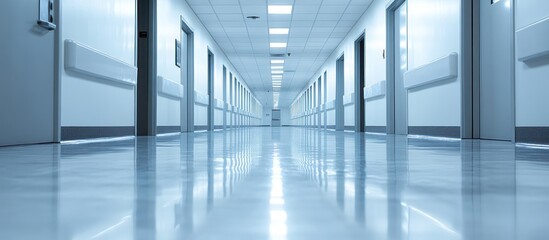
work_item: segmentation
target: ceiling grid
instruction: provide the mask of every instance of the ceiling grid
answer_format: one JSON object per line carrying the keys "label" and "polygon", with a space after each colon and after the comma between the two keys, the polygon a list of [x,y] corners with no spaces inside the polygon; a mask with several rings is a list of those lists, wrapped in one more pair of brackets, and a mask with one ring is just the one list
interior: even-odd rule
{"label": "ceiling grid", "polygon": [[[248,85],[264,106],[273,106],[273,86],[271,70],[271,54],[286,54],[279,104],[281,107],[288,106],[333,52],[343,40],[370,5],[373,0],[186,0],[209,32],[226,54],[230,61],[245,80]],[[292,13],[288,15],[268,14],[268,5],[293,5]],[[289,33],[277,35],[269,34],[269,28],[289,28]],[[286,48],[270,48],[272,42],[287,43]],[[259,16],[256,20],[245,18],[249,16]],[[291,56],[286,55],[291,52]]]}

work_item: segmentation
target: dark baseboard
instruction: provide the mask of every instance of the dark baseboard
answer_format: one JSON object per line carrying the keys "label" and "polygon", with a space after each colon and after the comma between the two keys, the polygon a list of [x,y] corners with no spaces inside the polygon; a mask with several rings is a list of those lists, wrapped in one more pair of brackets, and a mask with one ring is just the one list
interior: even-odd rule
{"label": "dark baseboard", "polygon": [[388,132],[386,130],[386,126],[366,126],[365,129],[366,132],[379,133],[384,133]]}
{"label": "dark baseboard", "polygon": [[173,133],[177,133],[181,132],[181,126],[157,126],[157,134]]}
{"label": "dark baseboard", "polygon": [[214,126],[215,131],[216,130],[221,129],[223,129],[223,128],[222,124],[221,126],[217,125],[218,126]]}
{"label": "dark baseboard", "polygon": [[526,143],[539,144],[549,144],[549,127],[516,127],[515,132],[516,136],[516,142]]}
{"label": "dark baseboard", "polygon": [[327,129],[334,129],[335,131],[336,127],[335,125],[334,125],[327,125]]}
{"label": "dark baseboard", "polygon": [[345,125],[344,130],[349,131],[355,131],[355,126],[346,126]]}
{"label": "dark baseboard", "polygon": [[200,131],[209,130],[209,127],[207,126],[194,126],[194,131]]}
{"label": "dark baseboard", "polygon": [[61,140],[66,141],[84,139],[103,138],[112,137],[135,136],[135,126],[117,126],[95,127],[70,127],[61,127]]}
{"label": "dark baseboard", "polygon": [[457,126],[409,126],[408,129],[409,134],[414,135],[422,135],[439,137],[460,138],[461,136],[461,128]]}

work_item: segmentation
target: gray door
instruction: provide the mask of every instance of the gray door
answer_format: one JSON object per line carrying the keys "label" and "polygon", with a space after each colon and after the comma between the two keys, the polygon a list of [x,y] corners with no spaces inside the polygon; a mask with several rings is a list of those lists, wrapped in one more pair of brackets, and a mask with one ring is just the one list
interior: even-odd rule
{"label": "gray door", "polygon": [[281,115],[280,110],[272,110],[272,127],[280,127],[281,125]]}
{"label": "gray door", "polygon": [[407,91],[404,87],[403,78],[404,74],[408,69],[408,60],[407,56],[408,50],[408,40],[407,33],[408,35],[407,16],[407,2],[405,2],[395,11],[394,30],[395,39],[394,44],[395,53],[394,60],[395,64],[394,68],[395,74],[395,83],[394,85],[395,89],[394,93],[395,99],[394,109],[395,115],[395,134],[401,134],[403,135],[408,134],[408,126],[407,119],[408,115],[407,110]]}
{"label": "gray door", "polygon": [[[3,25],[2,34],[0,38],[0,138],[0,146],[22,144],[43,143],[55,141],[58,129],[56,121],[56,93],[54,77],[55,61],[54,53],[55,49],[55,31],[50,31],[37,25],[39,17],[39,0],[27,0],[23,1],[0,1],[0,9],[4,10],[0,17],[0,21]],[[43,6],[47,4],[47,0]]]}
{"label": "gray door", "polygon": [[335,109],[336,117],[335,115],[336,125],[336,130],[339,131],[343,131],[344,129],[344,108],[343,104],[344,86],[344,56],[343,56],[337,60],[336,65],[336,90]]}
{"label": "gray door", "polygon": [[181,57],[180,72],[181,83],[184,87],[184,96],[181,100],[180,106],[180,110],[181,132],[192,132],[194,128],[194,80],[191,76],[195,75],[192,71],[193,66],[193,62],[188,60],[195,58],[190,50],[194,41],[192,40],[193,34],[188,32],[186,24],[182,22],[181,25],[181,46],[180,53]]}
{"label": "gray door", "polygon": [[512,8],[507,5],[509,1],[482,0],[480,3],[480,112],[480,138],[484,139],[503,140],[512,140],[513,136],[514,123],[513,74],[513,25]]}

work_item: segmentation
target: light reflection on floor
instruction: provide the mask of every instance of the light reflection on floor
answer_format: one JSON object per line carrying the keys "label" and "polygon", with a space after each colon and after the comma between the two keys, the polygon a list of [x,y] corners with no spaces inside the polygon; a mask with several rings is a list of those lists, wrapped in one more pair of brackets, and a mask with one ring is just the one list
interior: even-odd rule
{"label": "light reflection on floor", "polygon": [[297,128],[254,128],[206,133],[197,133],[144,138],[127,138],[110,141],[81,142],[58,145],[38,145],[0,148],[0,239],[291,239],[546,239],[549,205],[549,151],[547,147],[478,140],[450,141],[439,139],[327,131]]}

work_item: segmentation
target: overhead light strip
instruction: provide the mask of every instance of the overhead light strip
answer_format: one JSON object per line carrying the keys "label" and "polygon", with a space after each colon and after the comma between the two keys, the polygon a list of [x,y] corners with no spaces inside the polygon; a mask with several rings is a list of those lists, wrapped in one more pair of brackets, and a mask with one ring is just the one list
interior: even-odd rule
{"label": "overhead light strip", "polygon": [[293,6],[291,5],[269,5],[268,8],[268,13],[271,14],[283,14],[287,15],[288,14],[292,14]]}

